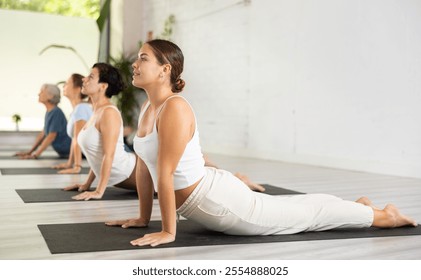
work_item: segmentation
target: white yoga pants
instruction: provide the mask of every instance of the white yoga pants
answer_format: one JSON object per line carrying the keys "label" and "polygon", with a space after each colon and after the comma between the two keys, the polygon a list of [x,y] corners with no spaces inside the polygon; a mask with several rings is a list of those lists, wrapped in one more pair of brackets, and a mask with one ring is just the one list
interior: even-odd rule
{"label": "white yoga pants", "polygon": [[198,185],[181,207],[176,210],[178,214],[190,220],[196,221],[211,230],[217,231],[232,235],[268,235],[291,234],[306,231],[322,231],[337,228],[356,228],[371,227],[374,214],[372,208],[352,201],[346,201],[332,195],[322,194],[286,195],[274,196],[251,191],[242,181],[229,172],[211,167],[206,167],[206,174]]}

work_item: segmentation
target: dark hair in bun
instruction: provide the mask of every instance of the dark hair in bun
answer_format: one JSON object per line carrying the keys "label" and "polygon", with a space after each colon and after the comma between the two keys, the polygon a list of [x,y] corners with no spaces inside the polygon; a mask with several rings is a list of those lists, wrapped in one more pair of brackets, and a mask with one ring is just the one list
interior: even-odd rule
{"label": "dark hair in bun", "polygon": [[160,65],[167,64],[171,64],[171,70],[170,81],[172,86],[172,90],[174,93],[178,93],[182,91],[185,85],[184,79],[183,81],[180,76],[183,71],[184,57],[182,52],[180,48],[175,44],[169,41],[160,39],[155,39],[150,41],[146,42],[152,49],[156,58]]}
{"label": "dark hair in bun", "polygon": [[178,77],[176,81],[173,85],[172,83],[172,91],[176,93],[181,92],[183,89],[185,85],[185,81],[183,79],[179,78]]}
{"label": "dark hair in bun", "polygon": [[118,69],[111,65],[106,63],[95,63],[92,68],[94,68],[98,69],[99,75],[99,83],[107,83],[108,87],[105,93],[108,98],[110,98],[114,95],[116,95],[120,93],[125,87],[122,77]]}

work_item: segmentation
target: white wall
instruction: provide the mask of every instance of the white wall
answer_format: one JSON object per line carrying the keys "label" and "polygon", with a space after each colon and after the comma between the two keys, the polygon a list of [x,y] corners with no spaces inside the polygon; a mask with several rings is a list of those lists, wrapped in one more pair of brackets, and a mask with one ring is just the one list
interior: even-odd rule
{"label": "white wall", "polygon": [[148,30],[158,34],[162,31],[164,20],[172,13],[177,17],[172,39],[182,48],[185,55],[185,79],[187,83],[185,94],[194,106],[198,116],[203,146],[206,151],[320,165],[355,170],[421,178],[421,30],[421,2],[414,0],[395,1],[391,0],[328,0],[312,1],[306,0],[198,1],[188,0],[172,1],[168,0],[144,1],[134,9],[129,9],[133,23],[132,30],[145,41]]}
{"label": "white wall", "polygon": [[[99,36],[95,20],[60,16],[39,13],[5,10],[0,10],[0,35],[1,39],[0,50],[0,83],[1,87],[0,96],[0,130],[15,129],[10,116],[18,112],[22,117],[21,130],[38,130],[42,128],[45,111],[45,107],[38,102],[39,89],[43,83],[55,83],[66,80],[72,73],[77,72],[83,75],[87,74],[90,68],[97,59],[98,44]],[[81,62],[75,54],[68,50],[62,49],[49,49],[42,55],[38,55],[42,49],[51,44],[56,44],[74,47],[86,62],[88,68]],[[71,112],[71,106],[66,98],[62,97],[61,107],[67,115]]]}
{"label": "white wall", "polygon": [[[250,112],[250,131],[251,137],[249,151],[256,156],[366,171],[417,177],[421,177],[421,58],[419,51],[421,46],[421,3],[417,1],[345,1],[325,0],[321,1],[264,1],[254,2],[251,19],[253,39],[251,43],[252,62],[251,89],[253,93],[251,103],[256,104]],[[256,73],[269,73],[269,78]],[[268,107],[266,101],[276,105]],[[262,118],[267,120],[262,127]],[[257,135],[272,135],[267,137]]]}
{"label": "white wall", "polygon": [[110,43],[110,53],[111,57],[119,58],[123,51],[123,47],[124,25],[122,24],[124,19],[123,6],[124,8],[124,0],[112,0],[110,10],[111,8],[111,14]]}

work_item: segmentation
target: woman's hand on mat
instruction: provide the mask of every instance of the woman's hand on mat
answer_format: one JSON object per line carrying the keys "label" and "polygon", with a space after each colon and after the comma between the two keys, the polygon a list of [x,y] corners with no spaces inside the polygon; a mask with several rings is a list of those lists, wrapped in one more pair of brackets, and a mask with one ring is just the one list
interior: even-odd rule
{"label": "woman's hand on mat", "polygon": [[39,157],[35,154],[28,154],[24,155],[18,157],[21,159],[36,159]]}
{"label": "woman's hand on mat", "polygon": [[167,232],[163,231],[155,233],[147,234],[146,234],[142,237],[138,239],[131,241],[130,243],[135,246],[144,246],[149,245],[153,247],[163,244],[170,243],[175,241],[175,235],[173,235]]}
{"label": "woman's hand on mat", "polygon": [[149,226],[148,225],[148,223],[143,220],[145,219],[139,218],[132,218],[134,219],[118,220],[108,222],[104,223],[108,226],[120,226],[123,228],[138,227],[140,228]]}
{"label": "woman's hand on mat", "polygon": [[23,151],[21,152],[17,152],[14,156],[20,157],[23,156],[29,155],[32,153],[27,151]]}
{"label": "woman's hand on mat", "polygon": [[68,186],[63,189],[63,190],[68,191],[76,190],[80,192],[83,192],[89,190],[90,186],[85,184],[73,184],[75,185]]}
{"label": "woman's hand on mat", "polygon": [[103,194],[100,193],[96,191],[86,191],[78,195],[72,197],[72,199],[79,200],[84,200],[86,201],[92,199],[101,199],[103,195]]}

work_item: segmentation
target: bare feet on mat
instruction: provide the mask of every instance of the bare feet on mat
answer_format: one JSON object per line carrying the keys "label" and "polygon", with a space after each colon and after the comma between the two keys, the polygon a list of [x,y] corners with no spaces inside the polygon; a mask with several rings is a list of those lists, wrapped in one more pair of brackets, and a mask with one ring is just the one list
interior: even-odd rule
{"label": "bare feet on mat", "polygon": [[384,209],[384,210],[394,221],[394,226],[392,227],[412,226],[416,227],[417,225],[416,221],[413,219],[409,217],[404,215],[392,204],[388,204]]}
{"label": "bare feet on mat", "polygon": [[369,206],[374,209],[379,210],[381,209],[377,207],[373,205],[373,204],[370,199],[369,199],[366,197],[362,197],[355,201],[358,203],[360,203],[364,205]]}

